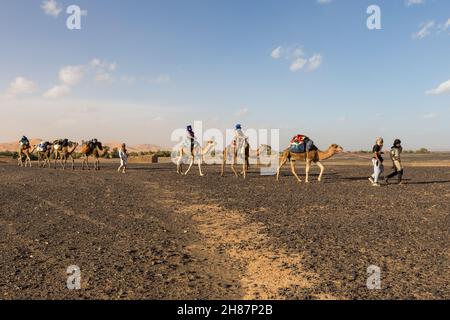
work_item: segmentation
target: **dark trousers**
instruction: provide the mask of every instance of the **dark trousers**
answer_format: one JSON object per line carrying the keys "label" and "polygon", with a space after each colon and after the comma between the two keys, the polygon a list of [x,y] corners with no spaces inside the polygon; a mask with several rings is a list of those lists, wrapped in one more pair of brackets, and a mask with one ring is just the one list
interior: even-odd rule
{"label": "dark trousers", "polygon": [[396,176],[397,176],[399,184],[402,180],[403,173],[403,169],[399,171],[394,165],[394,171],[387,176],[386,179],[390,179]]}

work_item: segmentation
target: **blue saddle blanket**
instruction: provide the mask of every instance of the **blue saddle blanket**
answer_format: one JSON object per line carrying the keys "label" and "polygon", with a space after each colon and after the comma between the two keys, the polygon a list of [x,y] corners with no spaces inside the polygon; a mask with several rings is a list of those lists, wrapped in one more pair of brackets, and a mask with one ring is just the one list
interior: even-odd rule
{"label": "blue saddle blanket", "polygon": [[309,140],[305,142],[300,144],[296,143],[292,143],[290,146],[290,152],[295,153],[304,153],[308,151],[311,151],[314,147],[314,142],[311,140]]}

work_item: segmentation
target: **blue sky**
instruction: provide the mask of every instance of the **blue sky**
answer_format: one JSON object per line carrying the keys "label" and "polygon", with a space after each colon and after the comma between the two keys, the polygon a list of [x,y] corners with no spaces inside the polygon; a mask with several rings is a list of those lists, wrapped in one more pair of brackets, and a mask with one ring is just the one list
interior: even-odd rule
{"label": "blue sky", "polygon": [[[0,141],[16,140],[21,134],[48,139],[67,137],[78,140],[94,137],[105,140],[172,145],[170,134],[173,130],[202,119],[204,127],[224,130],[242,122],[244,128],[280,128],[282,146],[296,133],[308,134],[321,148],[336,142],[348,149],[369,149],[377,136],[383,136],[388,141],[400,136],[407,148],[426,147],[450,151],[450,127],[450,2],[446,0],[331,0],[328,4],[315,0],[290,1],[246,0],[217,1],[195,0],[173,1],[57,0],[49,1],[2,0],[0,6],[0,34],[3,44],[0,53],[0,110],[7,120],[0,128]],[[84,12],[81,30],[67,30],[65,9],[72,4],[79,5]],[[366,8],[375,3],[381,8],[382,30],[368,30]]]}

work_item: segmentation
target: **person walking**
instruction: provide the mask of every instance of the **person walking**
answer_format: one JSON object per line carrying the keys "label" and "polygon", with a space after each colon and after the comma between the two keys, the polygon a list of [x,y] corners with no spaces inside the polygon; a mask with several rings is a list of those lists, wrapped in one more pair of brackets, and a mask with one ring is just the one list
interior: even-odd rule
{"label": "person walking", "polygon": [[120,165],[117,171],[120,172],[122,169],[122,173],[126,173],[128,162],[128,155],[125,142],[123,143],[118,153],[119,155],[120,161]]}
{"label": "person walking", "polygon": [[401,156],[402,150],[401,141],[400,139],[396,139],[391,149],[390,155],[393,163],[393,172],[388,175],[385,179],[386,184],[389,184],[389,179],[393,178],[393,177],[397,176],[398,182],[398,184],[402,184],[402,179],[404,171],[401,161]]}
{"label": "person walking", "polygon": [[381,137],[377,139],[375,144],[372,149],[373,155],[372,161],[374,169],[374,173],[372,175],[369,179],[369,180],[372,184],[372,186],[376,187],[380,187],[379,180],[380,176],[384,171],[383,161],[384,161],[382,154],[383,142],[384,144],[383,137],[382,139]]}

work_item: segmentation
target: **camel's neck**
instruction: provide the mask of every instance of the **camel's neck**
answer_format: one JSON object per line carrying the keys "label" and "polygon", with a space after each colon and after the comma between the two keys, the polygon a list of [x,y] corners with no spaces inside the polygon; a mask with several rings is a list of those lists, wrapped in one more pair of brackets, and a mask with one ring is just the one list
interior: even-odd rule
{"label": "camel's neck", "polygon": [[102,157],[106,154],[107,150],[108,149],[104,147],[101,151],[98,147],[97,150],[97,152],[100,157]]}
{"label": "camel's neck", "polygon": [[212,144],[209,144],[205,146],[202,150],[202,154],[206,154],[211,150],[213,146]]}
{"label": "camel's neck", "polygon": [[75,143],[72,148],[73,149],[69,149],[68,152],[69,156],[70,155],[74,152],[77,147],[77,146]]}
{"label": "camel's neck", "polygon": [[330,148],[327,149],[329,150],[323,151],[318,150],[318,153],[319,161],[328,159],[335,155],[336,151],[335,149],[330,147]]}

